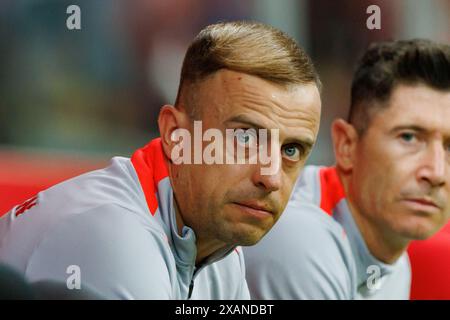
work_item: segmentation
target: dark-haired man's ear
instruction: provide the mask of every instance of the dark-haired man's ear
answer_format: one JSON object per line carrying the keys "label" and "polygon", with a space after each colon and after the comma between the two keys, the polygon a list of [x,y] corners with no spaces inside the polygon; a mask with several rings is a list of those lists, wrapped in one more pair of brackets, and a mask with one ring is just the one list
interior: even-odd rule
{"label": "dark-haired man's ear", "polygon": [[354,126],[350,124],[346,121],[342,119],[335,119],[332,124],[331,130],[335,156],[336,164],[339,168],[345,172],[349,172],[353,169],[356,147],[358,140],[358,134]]}
{"label": "dark-haired man's ear", "polygon": [[174,136],[176,135],[177,129],[189,129],[189,117],[184,110],[178,109],[171,105],[165,105],[161,108],[158,119],[158,124],[164,153],[168,159],[172,160],[171,157],[173,147],[178,143]]}

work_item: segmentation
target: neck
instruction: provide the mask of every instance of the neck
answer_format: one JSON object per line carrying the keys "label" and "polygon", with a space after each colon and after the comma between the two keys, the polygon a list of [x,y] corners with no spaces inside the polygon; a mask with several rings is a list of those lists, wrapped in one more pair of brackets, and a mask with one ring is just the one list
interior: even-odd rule
{"label": "neck", "polygon": [[[225,247],[227,245],[222,242],[216,239],[208,239],[202,236],[201,232],[197,232],[193,227],[196,235],[196,243],[197,253],[195,262],[196,266],[200,265],[207,257],[211,255],[215,252]],[[183,227],[186,225],[183,218],[175,199],[175,208],[176,216],[177,232],[181,236]]]}
{"label": "neck", "polygon": [[410,241],[392,232],[387,228],[378,223],[373,219],[366,217],[356,205],[351,196],[351,192],[349,192],[349,176],[347,176],[338,170],[339,176],[343,184],[350,211],[357,226],[371,254],[383,263],[390,264],[395,263],[400,256],[404,253]]}
{"label": "neck", "polygon": [[[201,231],[188,224],[194,231],[196,236],[196,243],[197,253],[195,262],[196,266],[200,265],[207,257],[211,255],[215,252],[221,249],[226,247],[226,244],[216,239],[212,238],[205,237]],[[184,216],[179,208],[176,197],[174,191],[174,202],[176,218],[177,230],[178,234],[181,236],[183,227],[186,225]],[[166,159],[167,164],[169,169],[169,175],[171,184],[175,192],[175,184],[173,178],[175,173],[172,167],[172,163]]]}
{"label": "neck", "polygon": [[[196,243],[197,253],[195,262],[196,266],[200,265],[204,260],[215,252],[227,246],[222,242],[215,239],[209,240],[201,236],[201,233],[196,232]],[[177,230],[179,235],[182,235],[182,230],[185,225],[182,215],[176,204],[176,216]]]}
{"label": "neck", "polygon": [[223,244],[223,243],[216,240],[208,241],[203,241],[200,237],[197,242],[197,250],[196,265],[202,264],[203,261],[208,257],[219,250],[223,249],[226,245]]}
{"label": "neck", "polygon": [[385,263],[390,264],[395,263],[405,251],[408,245],[409,241],[389,232],[383,228],[378,227],[374,222],[368,219],[355,208],[351,201],[349,201],[349,205],[351,213],[358,228],[371,254],[379,260]]}

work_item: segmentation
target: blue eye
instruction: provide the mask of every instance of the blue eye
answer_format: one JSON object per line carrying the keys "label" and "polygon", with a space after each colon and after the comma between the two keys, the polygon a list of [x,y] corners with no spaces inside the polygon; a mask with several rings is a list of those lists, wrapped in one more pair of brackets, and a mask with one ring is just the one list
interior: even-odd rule
{"label": "blue eye", "polygon": [[238,135],[237,137],[240,142],[246,144],[249,142],[250,138],[251,137],[247,134],[241,134],[243,135]]}
{"label": "blue eye", "polygon": [[415,134],[413,133],[402,133],[400,136],[404,141],[409,142],[413,141],[414,138],[415,140]]}
{"label": "blue eye", "polygon": [[291,157],[295,155],[297,150],[295,147],[289,147],[285,149],[285,152],[287,156]]}
{"label": "blue eye", "polygon": [[288,145],[282,148],[283,157],[284,156],[290,159],[288,160],[296,161],[300,160],[301,154],[301,147],[300,147],[296,145]]}
{"label": "blue eye", "polygon": [[257,136],[255,130],[251,129],[244,130],[242,129],[237,129],[234,134],[238,143],[244,146],[253,146],[257,141]]}

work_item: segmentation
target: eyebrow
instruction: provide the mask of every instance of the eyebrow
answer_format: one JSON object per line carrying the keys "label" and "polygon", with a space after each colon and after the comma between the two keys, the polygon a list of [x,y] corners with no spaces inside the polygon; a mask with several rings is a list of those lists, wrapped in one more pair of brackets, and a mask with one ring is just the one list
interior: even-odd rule
{"label": "eyebrow", "polygon": [[269,129],[265,127],[264,126],[253,121],[246,116],[244,115],[238,115],[226,120],[226,123],[231,122],[237,122],[248,125],[250,127],[258,129]]}
{"label": "eyebrow", "polygon": [[[268,131],[268,135],[269,139],[271,134],[270,129],[262,125],[255,122],[245,115],[237,115],[225,121],[225,123],[234,122],[245,124],[252,128],[258,129],[267,129]],[[285,139],[288,141],[284,144],[289,144],[296,143],[302,145],[306,150],[307,151],[311,150],[314,144],[314,140],[311,139],[307,137],[303,137],[301,138],[291,138]]]}
{"label": "eyebrow", "polygon": [[402,130],[409,129],[407,130],[412,130],[417,132],[421,132],[421,133],[429,131],[425,128],[417,125],[399,125],[390,130],[390,132],[394,133]]}

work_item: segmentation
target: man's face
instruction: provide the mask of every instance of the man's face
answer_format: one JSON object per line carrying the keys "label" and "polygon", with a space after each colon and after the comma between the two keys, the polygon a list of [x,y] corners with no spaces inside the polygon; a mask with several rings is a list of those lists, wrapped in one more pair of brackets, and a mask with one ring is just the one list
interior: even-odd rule
{"label": "man's face", "polygon": [[357,143],[352,178],[349,191],[359,211],[382,230],[409,240],[427,238],[439,229],[447,220],[450,214],[450,93],[438,91],[423,85],[398,85],[393,92],[386,109],[382,109],[374,114],[367,130]]}
{"label": "man's face", "polygon": [[[227,70],[220,70],[198,85],[195,100],[199,109],[203,132],[211,128],[219,129],[225,138],[226,129],[267,129],[279,129],[278,147],[271,156],[274,160],[278,158],[280,162],[279,171],[265,176],[261,169],[268,166],[262,165],[259,161],[255,164],[211,164],[173,165],[173,180],[177,203],[184,219],[184,223],[194,229],[198,237],[205,239],[215,239],[225,244],[244,245],[251,245],[257,242],[274,224],[284,210],[297,177],[304,164],[317,135],[320,117],[320,96],[317,88],[314,84],[297,86],[290,89],[286,89],[263,80],[257,77]],[[193,124],[188,130],[194,135]],[[203,142],[204,149],[211,142]],[[243,136],[244,142],[250,137]],[[228,152],[224,146],[224,153]]]}

